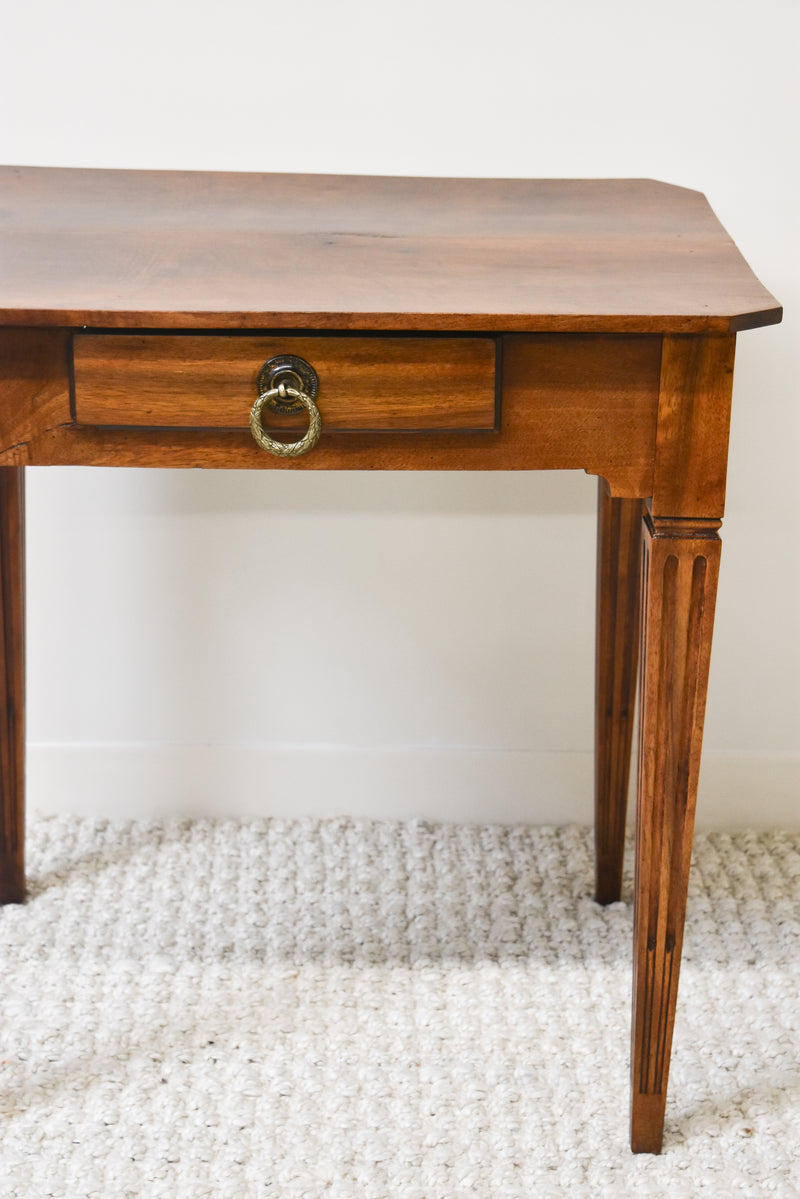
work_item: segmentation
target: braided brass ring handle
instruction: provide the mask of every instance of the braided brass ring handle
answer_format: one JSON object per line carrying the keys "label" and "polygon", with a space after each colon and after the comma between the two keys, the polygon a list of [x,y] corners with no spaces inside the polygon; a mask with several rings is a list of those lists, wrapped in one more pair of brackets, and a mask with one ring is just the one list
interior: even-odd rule
{"label": "braided brass ring handle", "polygon": [[[321,435],[322,425],[320,413],[313,399],[304,392],[280,382],[278,387],[272,388],[261,393],[253,404],[250,415],[250,427],[252,435],[259,447],[276,456],[286,458],[298,457],[310,451],[317,443]],[[264,430],[261,419],[261,413],[264,405],[279,399],[284,401],[289,396],[309,412],[309,427],[304,437],[294,442],[284,442],[274,439]]]}

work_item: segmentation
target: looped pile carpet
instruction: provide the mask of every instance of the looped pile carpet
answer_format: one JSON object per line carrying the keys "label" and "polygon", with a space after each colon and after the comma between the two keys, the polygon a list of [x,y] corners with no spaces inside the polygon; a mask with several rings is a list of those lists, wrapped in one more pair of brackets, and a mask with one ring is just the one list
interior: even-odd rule
{"label": "looped pile carpet", "polygon": [[627,1148],[631,906],[627,901],[602,910],[592,902],[591,830],[354,821],[184,821],[117,824],[62,817],[33,817],[29,834],[30,901],[0,912],[0,1085],[0,1196],[4,1199],[201,1199],[547,1199],[565,1196],[800,1196],[800,834],[701,834],[697,836],[663,1156],[634,1158]]}

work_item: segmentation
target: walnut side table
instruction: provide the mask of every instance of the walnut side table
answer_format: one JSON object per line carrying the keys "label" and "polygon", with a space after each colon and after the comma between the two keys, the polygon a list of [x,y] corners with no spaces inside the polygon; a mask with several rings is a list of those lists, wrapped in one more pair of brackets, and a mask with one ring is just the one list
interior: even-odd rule
{"label": "walnut side table", "polygon": [[635,895],[631,1145],[636,1152],[660,1151],[683,930],[718,566],[736,332],[781,320],[776,300],[761,287],[699,193],[649,181],[518,181],[406,179],[40,169],[0,169],[0,575],[2,586],[0,701],[0,900],[24,899],[24,466],[53,464],[276,469],[529,470],[579,468],[599,476],[596,720],[597,901],[619,899],[637,661],[640,703]]}

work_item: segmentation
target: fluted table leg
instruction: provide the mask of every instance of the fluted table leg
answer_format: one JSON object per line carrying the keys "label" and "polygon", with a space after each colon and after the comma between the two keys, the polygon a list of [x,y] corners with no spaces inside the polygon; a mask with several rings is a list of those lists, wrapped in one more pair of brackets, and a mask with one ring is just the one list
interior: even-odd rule
{"label": "fluted table leg", "polygon": [[644,522],[640,722],[635,881],[631,1145],[635,1153],[661,1151],[666,1095],[682,945],[713,620],[721,544],[717,532],[720,521],[654,519],[647,515]]}

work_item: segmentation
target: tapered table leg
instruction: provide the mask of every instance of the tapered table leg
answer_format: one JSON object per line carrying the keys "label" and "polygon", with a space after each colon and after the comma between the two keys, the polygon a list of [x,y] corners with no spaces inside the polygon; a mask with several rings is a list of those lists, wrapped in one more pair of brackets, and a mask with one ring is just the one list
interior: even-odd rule
{"label": "tapered table leg", "polygon": [[21,902],[25,895],[24,845],[25,666],[24,661],[24,467],[0,467],[0,590],[2,597],[0,608],[0,903]]}
{"label": "tapered table leg", "polygon": [[642,501],[609,497],[604,479],[600,479],[598,497],[596,662],[595,691],[595,808],[596,900],[606,904],[620,900],[639,644],[640,578]]}
{"label": "tapered table leg", "polygon": [[716,589],[720,556],[719,521],[653,519],[644,517],[639,763],[636,832],[631,1146],[634,1152],[660,1153],[683,934]]}

